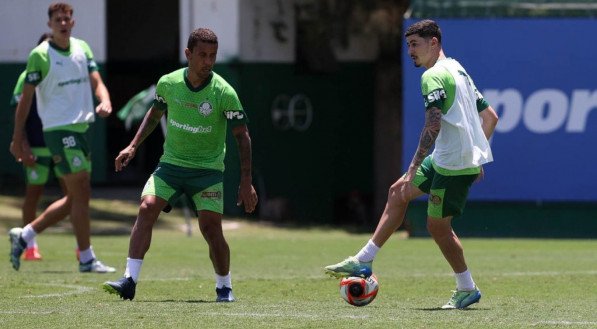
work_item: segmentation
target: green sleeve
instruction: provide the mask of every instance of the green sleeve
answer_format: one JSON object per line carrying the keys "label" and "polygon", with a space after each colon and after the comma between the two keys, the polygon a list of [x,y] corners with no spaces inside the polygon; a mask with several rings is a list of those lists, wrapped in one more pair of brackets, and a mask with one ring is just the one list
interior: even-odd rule
{"label": "green sleeve", "polygon": [[98,71],[98,67],[97,64],[94,59],[93,53],[91,49],[87,43],[83,40],[77,39],[85,54],[87,59],[89,73],[91,73],[95,71]]}
{"label": "green sleeve", "polygon": [[422,92],[424,99],[425,108],[428,109],[435,107],[441,109],[444,113],[444,103],[447,97],[446,94],[444,83],[440,75],[435,74],[434,70],[430,69],[425,72],[422,76],[421,81],[421,86]]}
{"label": "green sleeve", "polygon": [[489,107],[489,103],[483,98],[478,98],[476,102],[477,107],[477,111],[480,112],[484,110],[488,107]]}
{"label": "green sleeve", "polygon": [[241,103],[234,89],[228,86],[228,87],[224,89],[222,96],[222,103],[223,113],[226,118],[231,125],[235,126],[248,123],[248,118],[242,107]]}
{"label": "green sleeve", "polygon": [[47,50],[48,45],[46,41],[39,46],[33,49],[29,56],[27,63],[26,72],[26,77],[25,82],[33,85],[37,86],[49,72],[49,58]]}
{"label": "green sleeve", "polygon": [[155,98],[153,102],[153,107],[154,107],[160,110],[165,111],[168,109],[167,100],[167,94],[168,84],[167,79],[163,75],[158,82],[156,87]]}
{"label": "green sleeve", "polygon": [[26,71],[23,71],[20,75],[15,86],[13,93],[13,95],[10,102],[10,106],[15,108],[20,100],[22,93],[26,75]]}
{"label": "green sleeve", "polygon": [[470,77],[469,76],[469,81],[472,85],[476,96],[476,101],[477,111],[480,112],[484,110],[488,107],[489,107],[489,103],[485,100],[483,96],[478,90],[472,78]]}

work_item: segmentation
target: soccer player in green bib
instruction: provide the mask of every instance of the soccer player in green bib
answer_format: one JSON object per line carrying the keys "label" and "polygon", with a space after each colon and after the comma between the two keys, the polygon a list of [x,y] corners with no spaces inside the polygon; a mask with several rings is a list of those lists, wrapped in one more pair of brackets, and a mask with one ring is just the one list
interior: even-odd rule
{"label": "soccer player in green bib", "polygon": [[251,163],[251,141],[247,126],[247,117],[235,91],[224,79],[212,70],[218,50],[218,38],[214,32],[205,28],[198,28],[190,34],[185,52],[189,67],[177,70],[161,77],[157,85],[154,103],[146,115],[131,143],[121,151],[115,160],[115,171],[120,171],[130,162],[139,146],[160,122],[161,118],[167,113],[167,131],[163,148],[164,152],[155,170],[148,180],[142,192],[139,213],[131,233],[128,255],[124,277],[117,281],[104,283],[104,289],[125,299],[133,300],[144,256],[150,247],[153,226],[162,210],[175,202],[181,196],[189,199],[197,212],[199,227],[209,247],[209,253],[215,272],[217,302],[231,302],[235,300],[232,291],[230,268],[230,250],[222,232],[223,199],[223,177],[227,127],[229,123],[239,149],[241,173],[237,206],[243,205],[246,212],[253,212],[259,199],[252,184]]}
{"label": "soccer player in green bib", "polygon": [[[90,176],[91,166],[90,153],[85,133],[97,114],[102,117],[107,117],[112,111],[109,93],[100,76],[89,45],[84,41],[70,36],[75,23],[72,6],[65,3],[52,3],[48,9],[48,26],[51,30],[51,37],[32,50],[27,61],[26,78],[21,97],[16,109],[14,131],[10,151],[18,162],[26,162],[33,157],[25,131],[25,122],[30,110],[33,97],[35,93],[38,113],[43,125],[44,140],[66,186],[67,195],[48,206],[45,211],[32,222],[23,228],[14,228],[9,231],[11,246],[10,260],[14,269],[18,270],[20,266],[20,257],[28,243],[47,228],[70,214],[79,252],[79,271],[100,273],[115,272],[114,268],[105,265],[97,259],[90,240],[89,202],[91,195]],[[92,90],[100,103],[94,108]]]}
{"label": "soccer player in green bib", "polygon": [[[44,187],[48,181],[52,172],[59,181],[62,191],[65,192],[66,188],[60,176],[60,172],[53,162],[50,152],[44,141],[41,121],[37,112],[35,97],[32,102],[30,111],[26,121],[25,128],[27,139],[27,145],[24,146],[30,148],[32,157],[25,157],[22,162],[24,170],[26,186],[22,209],[23,227],[35,220],[38,203],[43,193]],[[29,261],[40,260],[42,259],[35,237],[28,242],[28,243],[22,258]],[[15,110],[18,103],[20,101],[26,77],[26,70],[21,73],[18,79],[14,89],[10,104]],[[51,37],[51,33],[45,33],[39,39],[37,46]]]}
{"label": "soccer player in green bib", "polygon": [[[339,263],[325,267],[325,272],[335,277],[372,275],[372,262],[378,251],[402,223],[409,201],[428,193],[427,228],[454,272],[457,288],[442,309],[461,309],[480,301],[481,294],[473,279],[465,261],[463,248],[451,225],[453,217],[462,214],[470,186],[482,173],[482,165],[494,161],[488,140],[493,133],[498,120],[496,113],[484,99],[466,71],[456,60],[446,57],[442,49],[442,35],[439,27],[433,20],[423,20],[410,26],[405,33],[409,56],[413,59],[415,67],[423,66],[427,69],[422,76],[421,83],[425,109],[425,122],[416,152],[406,173],[390,187],[386,206],[374,234],[365,246],[356,254]],[[432,154],[428,155],[429,150],[435,145]]]}

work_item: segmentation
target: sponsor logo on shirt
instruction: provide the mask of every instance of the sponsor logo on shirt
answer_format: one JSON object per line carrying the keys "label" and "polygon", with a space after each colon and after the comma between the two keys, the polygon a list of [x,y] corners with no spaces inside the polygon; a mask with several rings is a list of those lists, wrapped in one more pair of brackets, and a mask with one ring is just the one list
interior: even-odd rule
{"label": "sponsor logo on shirt", "polygon": [[58,83],[58,86],[62,87],[68,85],[75,84],[79,84],[84,83],[88,81],[88,79],[87,77],[83,77],[81,78],[75,79],[71,79],[66,81],[62,81]]}
{"label": "sponsor logo on shirt", "polygon": [[221,199],[222,195],[223,194],[219,191],[203,191],[201,194],[201,198],[208,199]]}
{"label": "sponsor logo on shirt", "polygon": [[165,104],[167,104],[165,99],[161,96],[156,93],[155,96],[155,100],[160,103]]}
{"label": "sponsor logo on shirt", "polygon": [[212,130],[212,126],[198,126],[194,127],[187,124],[183,124],[173,120],[174,119],[170,119],[169,121],[172,126],[192,133],[210,133]]}
{"label": "sponsor logo on shirt", "polygon": [[225,117],[229,120],[231,120],[235,119],[240,120],[244,118],[244,116],[243,112],[239,111],[224,111],[224,113]]}
{"label": "sponsor logo on shirt", "polygon": [[434,102],[448,98],[447,97],[445,92],[443,89],[439,89],[431,92],[426,96],[425,101],[425,107],[426,107]]}

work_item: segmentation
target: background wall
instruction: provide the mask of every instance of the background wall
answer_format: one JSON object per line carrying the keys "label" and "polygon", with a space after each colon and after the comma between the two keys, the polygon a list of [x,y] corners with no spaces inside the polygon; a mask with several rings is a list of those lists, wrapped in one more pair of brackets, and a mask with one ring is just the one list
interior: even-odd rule
{"label": "background wall", "polygon": [[[47,7],[55,1],[49,0],[3,0],[0,4],[0,28],[4,31],[0,45],[0,63],[22,63],[26,61],[30,51],[35,45],[41,34],[49,31],[47,24],[48,20]],[[106,59],[106,36],[105,32],[106,22],[106,6],[103,0],[94,1],[78,0],[68,1],[74,8],[75,25],[73,31],[73,36],[86,40],[91,47],[98,62],[103,64]]]}
{"label": "background wall", "polygon": [[[254,179],[261,196],[259,215],[270,220],[297,220],[303,222],[359,221],[363,223],[369,220],[373,190],[372,179],[374,60],[377,52],[376,39],[358,29],[340,35],[349,38],[343,41],[331,31],[332,21],[338,17],[333,8],[308,0],[295,1],[259,0],[252,1],[218,0],[145,1],[143,7],[135,0],[108,0],[91,2],[72,0],[76,22],[73,35],[89,42],[105,72],[105,79],[111,94],[114,111],[118,111],[135,94],[153,84],[164,74],[186,64],[183,52],[189,33],[197,27],[210,27],[219,35],[220,43],[216,70],[235,87],[249,115],[254,148]],[[140,187],[154,168],[162,151],[163,136],[157,130],[142,146],[127,171],[115,174],[112,167],[113,159],[132,137],[137,127],[127,132],[115,115],[94,124],[90,137],[94,144],[94,184]],[[2,40],[0,52],[12,55],[10,63],[3,56],[0,71],[9,83],[1,86],[0,97],[9,101],[13,82],[24,67],[27,56],[39,34],[46,30],[48,1],[8,1],[1,4],[3,19],[0,25],[5,30],[23,29],[19,33],[7,34]],[[226,214],[243,215],[235,205],[239,171],[237,151],[234,138],[228,138],[226,183]],[[14,162],[8,151],[13,117],[4,116],[1,125],[3,182],[19,182],[22,168]],[[331,20],[322,22],[321,15],[329,15]],[[348,210],[357,207],[356,214]]]}
{"label": "background wall", "polygon": [[[403,167],[412,157],[423,120],[419,81],[422,70],[413,68],[402,47],[403,16],[408,2],[377,0],[333,1],[303,0],[146,0],[141,7],[138,0],[73,1],[76,23],[73,35],[88,40],[102,69],[116,111],[140,91],[157,82],[161,75],[185,65],[183,51],[190,30],[207,25],[221,37],[216,71],[225,77],[236,89],[248,113],[254,146],[254,182],[261,196],[259,218],[278,221],[291,220],[298,223],[355,224],[367,229],[374,225],[385,204],[387,187],[401,175]],[[596,90],[589,79],[594,68],[594,45],[582,41],[583,31],[595,31],[594,19],[559,20],[473,19],[439,19],[444,30],[446,53],[460,60],[502,117],[492,143],[496,161],[486,167],[487,177],[483,183],[474,185],[466,212],[454,225],[466,235],[590,236],[597,213],[595,179],[590,166],[596,160],[589,143],[594,139]],[[112,167],[114,157],[130,141],[137,127],[127,132],[122,122],[114,116],[94,124],[90,133],[94,155],[93,183],[139,189],[153,170],[162,151],[163,138],[158,130],[143,144],[127,171],[115,174]],[[0,37],[0,98],[7,107],[17,75],[24,69],[26,57],[41,32],[46,31],[48,0],[6,0],[0,2],[0,26],[4,32]],[[8,152],[13,120],[12,112],[0,117],[0,182],[4,191],[22,183],[21,168]],[[234,205],[238,180],[238,155],[233,137],[228,139],[225,213],[242,216],[241,210]],[[414,201],[407,215],[408,228],[415,235],[425,235],[425,200]]]}

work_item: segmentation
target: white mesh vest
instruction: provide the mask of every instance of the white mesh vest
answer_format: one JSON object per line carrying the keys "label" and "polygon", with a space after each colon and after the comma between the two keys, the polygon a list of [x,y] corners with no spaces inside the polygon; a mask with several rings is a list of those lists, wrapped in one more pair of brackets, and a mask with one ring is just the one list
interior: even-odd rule
{"label": "white mesh vest", "polygon": [[37,109],[45,131],[50,128],[78,123],[93,122],[95,118],[87,60],[85,52],[76,39],[70,38],[70,55],[62,55],[45,41],[43,46],[47,47],[49,66],[48,74],[36,87]]}
{"label": "white mesh vest", "polygon": [[441,130],[435,142],[435,147],[432,155],[434,163],[439,167],[451,170],[458,170],[477,167],[493,160],[491,149],[483,131],[476,105],[476,97],[474,84],[457,71],[466,72],[457,61],[449,59],[439,61],[435,64],[445,68],[453,77],[455,81],[455,98],[451,108],[442,117]]}

